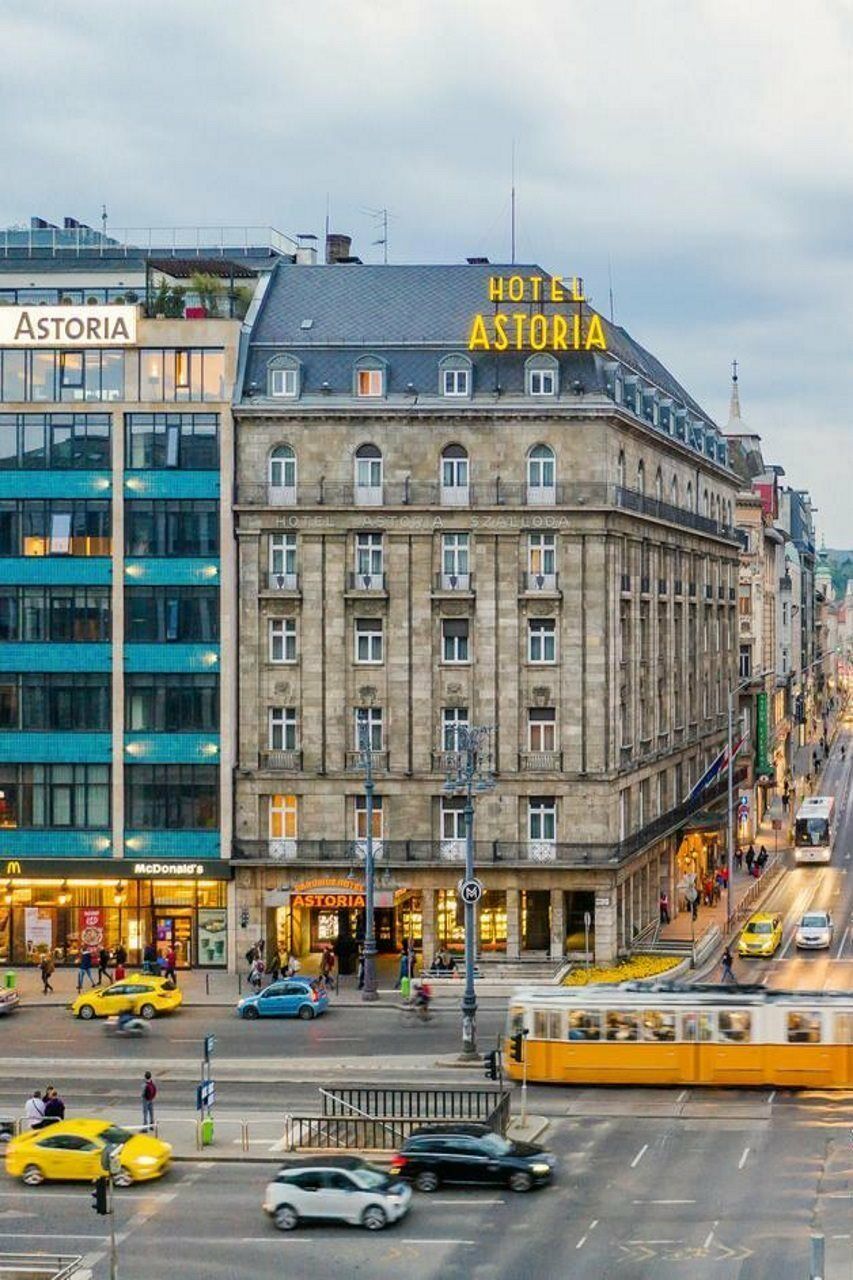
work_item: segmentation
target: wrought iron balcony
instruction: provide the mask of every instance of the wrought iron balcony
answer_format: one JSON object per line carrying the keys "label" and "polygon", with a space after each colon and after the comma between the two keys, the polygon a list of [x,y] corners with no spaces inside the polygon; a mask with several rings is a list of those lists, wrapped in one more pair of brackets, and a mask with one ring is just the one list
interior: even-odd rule
{"label": "wrought iron balcony", "polygon": [[562,752],[556,751],[528,751],[519,753],[519,771],[524,772],[537,772],[550,773],[562,771]]}
{"label": "wrought iron balcony", "polygon": [[[377,772],[386,772],[388,767],[388,753],[384,750],[371,750],[371,761],[373,770]],[[351,770],[363,769],[363,754],[360,750],[346,751],[346,769]]]}
{"label": "wrought iron balcony", "polygon": [[559,593],[559,574],[555,572],[546,573],[527,571],[521,574],[521,588],[522,592],[543,593]]}
{"label": "wrought iron balcony", "polygon": [[302,750],[268,750],[261,755],[262,767],[269,770],[295,772],[302,771]]}
{"label": "wrought iron balcony", "polygon": [[266,572],[262,578],[262,589],[275,592],[296,594],[300,593],[300,582],[298,573],[282,573]]}

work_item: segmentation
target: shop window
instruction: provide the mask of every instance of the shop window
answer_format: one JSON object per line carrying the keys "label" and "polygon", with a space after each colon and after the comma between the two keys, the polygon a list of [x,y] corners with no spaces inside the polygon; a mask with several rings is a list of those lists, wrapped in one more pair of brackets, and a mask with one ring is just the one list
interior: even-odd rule
{"label": "shop window", "polygon": [[599,1041],[601,1037],[601,1015],[598,1011],[570,1010],[568,1017],[568,1040]]}
{"label": "shop window", "polygon": [[638,1015],[630,1011],[607,1011],[605,1018],[605,1037],[607,1041],[636,1041],[639,1037],[639,1022]]}

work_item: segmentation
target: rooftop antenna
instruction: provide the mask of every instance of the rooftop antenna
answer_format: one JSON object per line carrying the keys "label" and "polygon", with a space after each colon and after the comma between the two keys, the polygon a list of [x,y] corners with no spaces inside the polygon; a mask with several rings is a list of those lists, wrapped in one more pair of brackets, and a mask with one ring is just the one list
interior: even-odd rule
{"label": "rooftop antenna", "polygon": [[516,187],[515,178],[516,144],[515,139],[512,140],[511,161],[511,264],[515,265],[516,257]]}
{"label": "rooftop antenna", "polygon": [[330,231],[330,193],[327,192],[326,203],[325,226],[324,253],[324,261],[328,264],[328,242]]}
{"label": "rooftop antenna", "polygon": [[382,233],[381,237],[371,242],[374,246],[383,246],[383,264],[388,265],[388,224],[389,214],[387,208],[369,209],[366,210],[374,220],[381,223],[382,229]]}
{"label": "rooftop antenna", "polygon": [[608,269],[609,291],[609,304],[610,320],[611,324],[615,324],[614,292],[613,287],[613,282],[612,263],[610,255],[608,253]]}
{"label": "rooftop antenna", "polygon": [[107,230],[107,212],[106,205],[102,203],[102,212],[101,216],[103,236],[106,238]]}

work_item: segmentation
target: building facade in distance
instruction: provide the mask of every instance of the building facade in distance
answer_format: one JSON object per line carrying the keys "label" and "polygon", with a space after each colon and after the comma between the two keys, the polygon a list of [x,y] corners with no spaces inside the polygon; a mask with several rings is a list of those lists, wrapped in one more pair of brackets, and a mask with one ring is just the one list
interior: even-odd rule
{"label": "building facade in distance", "polygon": [[708,792],[686,799],[725,743],[727,682],[737,670],[738,542],[733,528],[736,485],[723,439],[711,420],[653,356],[590,309],[578,281],[555,281],[537,266],[367,266],[350,259],[321,266],[280,263],[270,278],[247,344],[235,408],[240,631],[234,863],[241,943],[263,934],[301,955],[334,941],[346,969],[362,926],[365,798],[358,735],[368,733],[376,784],[377,926],[381,951],[413,936],[429,962],[438,946],[461,949],[463,933],[457,890],[466,836],[461,801],[442,790],[462,726],[490,725],[495,788],[477,799],[474,833],[477,871],[486,889],[478,911],[481,959],[558,958],[584,949],[586,924],[596,959],[608,962],[657,921],[661,890],[678,910],[687,880],[719,855],[721,817],[707,812]]}

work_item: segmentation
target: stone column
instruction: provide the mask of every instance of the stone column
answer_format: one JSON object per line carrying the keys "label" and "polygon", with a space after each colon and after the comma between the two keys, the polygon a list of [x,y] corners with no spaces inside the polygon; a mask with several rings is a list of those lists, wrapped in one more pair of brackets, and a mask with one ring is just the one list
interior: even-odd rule
{"label": "stone column", "polygon": [[551,889],[550,896],[550,958],[553,962],[562,960],[564,956],[565,938],[565,890],[561,889]]}
{"label": "stone column", "polygon": [[520,955],[520,928],[521,924],[520,897],[520,891],[516,888],[506,888],[507,938],[506,959],[518,959]]}
{"label": "stone column", "polygon": [[617,935],[617,892],[614,885],[606,891],[597,892],[595,902],[595,936],[594,959],[596,965],[609,965],[615,962],[618,950]]}
{"label": "stone column", "polygon": [[436,890],[431,888],[425,888],[421,890],[422,914],[422,965],[424,969],[431,965],[437,950],[436,927]]}

